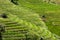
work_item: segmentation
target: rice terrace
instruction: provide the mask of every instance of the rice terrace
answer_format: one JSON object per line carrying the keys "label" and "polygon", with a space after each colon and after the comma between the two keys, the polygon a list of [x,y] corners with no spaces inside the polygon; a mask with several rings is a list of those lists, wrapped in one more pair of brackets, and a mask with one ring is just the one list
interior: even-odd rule
{"label": "rice terrace", "polygon": [[0,0],[0,40],[60,40],[60,0]]}

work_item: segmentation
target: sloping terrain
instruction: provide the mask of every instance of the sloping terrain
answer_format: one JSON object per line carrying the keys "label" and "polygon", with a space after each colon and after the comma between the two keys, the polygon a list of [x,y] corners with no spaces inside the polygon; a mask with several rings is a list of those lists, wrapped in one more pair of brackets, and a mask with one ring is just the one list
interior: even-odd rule
{"label": "sloping terrain", "polygon": [[[40,0],[38,1],[33,0],[31,1],[31,0],[18,0],[16,3],[11,2],[11,0],[6,0],[4,1],[4,0],[0,0],[0,16],[1,14],[12,14],[12,15],[16,15],[17,17],[14,17],[14,16],[9,16],[11,18],[3,19],[0,17],[0,22],[1,24],[7,24],[5,29],[6,29],[6,33],[4,33],[3,38],[5,36],[7,39],[4,39],[4,40],[9,40],[9,38],[6,37],[10,37],[10,40],[11,40],[11,38],[12,38],[12,40],[21,40],[19,39],[19,36],[21,36],[18,31],[20,31],[20,29],[23,30],[22,26],[24,27],[25,26],[29,27],[29,30],[31,26],[33,30],[35,30],[35,28],[34,27],[38,27],[38,30],[35,33],[36,33],[36,35],[39,35],[40,32],[37,34],[38,31],[39,31],[40,27],[43,27],[41,29],[45,29],[48,30],[47,27],[48,26],[49,29],[52,33],[59,35],[59,33],[60,31],[59,31],[60,29],[58,28],[60,26],[59,18],[60,16],[59,16],[59,11],[58,11],[60,8],[60,7],[53,4],[48,4],[43,2],[43,1]],[[58,39],[53,36],[51,34],[52,38],[50,40],[54,40],[55,39],[57,40]],[[44,15],[44,16],[47,16],[44,19],[46,19],[46,20],[44,20],[44,22],[42,21],[43,19],[42,16]],[[49,36],[50,35],[50,32],[48,33],[48,36],[47,35],[45,36],[43,35],[44,37],[51,37]],[[12,35],[15,34],[15,36],[13,36],[14,37],[17,35],[18,37],[14,38],[11,37]],[[17,20],[18,24],[15,24],[14,22],[16,22]],[[5,34],[8,34],[9,35],[10,34],[11,36],[7,36]],[[22,34],[23,35],[22,37],[25,38],[24,34]],[[34,33],[34,31],[31,30],[32,32],[31,33]],[[19,25],[19,23],[21,22],[21,25]],[[13,31],[17,31],[17,33]],[[34,39],[31,39],[31,40],[34,40]],[[45,25],[45,23],[47,24]],[[21,26],[21,28],[19,26]],[[19,28],[18,30],[17,28]],[[42,34],[40,34],[42,36]],[[47,38],[46,40],[48,40]],[[16,25],[19,25],[19,26]],[[18,3],[16,4],[16,3]],[[17,4],[19,4],[17,5]],[[57,11],[55,12],[55,11]],[[56,13],[56,12],[58,12]],[[22,21],[24,21],[22,22]],[[7,23],[7,22],[9,22]],[[11,23],[13,23],[11,24]],[[55,23],[57,23],[55,24]],[[32,26],[32,25],[34,25]],[[35,26],[33,27],[33,26]],[[56,29],[54,30],[54,29]],[[43,33],[44,34],[44,32]],[[23,39],[23,40],[25,40]],[[58,13],[58,14],[57,14]],[[54,18],[54,19],[53,19]],[[7,22],[6,22],[7,21]],[[45,22],[45,23],[44,22]],[[58,23],[59,22],[59,23]],[[46,26],[47,25],[47,26]],[[28,29],[28,28],[27,28]],[[16,29],[16,30],[15,29]],[[24,29],[25,30],[25,29]],[[40,30],[41,31],[41,30]],[[57,31],[58,31],[58,32]],[[46,33],[45,33],[46,34]],[[17,38],[18,38],[18,39]]]}
{"label": "sloping terrain", "polygon": [[[17,1],[19,5],[20,6],[21,6],[28,9],[32,11],[32,9],[34,13],[35,12],[39,14],[40,16],[44,21],[48,27],[51,32],[56,34],[59,35],[60,35],[60,30],[59,32],[60,28],[60,5],[59,5],[52,3],[48,3],[44,2],[41,0],[20,0],[18,1]],[[45,18],[42,17],[45,16]]]}

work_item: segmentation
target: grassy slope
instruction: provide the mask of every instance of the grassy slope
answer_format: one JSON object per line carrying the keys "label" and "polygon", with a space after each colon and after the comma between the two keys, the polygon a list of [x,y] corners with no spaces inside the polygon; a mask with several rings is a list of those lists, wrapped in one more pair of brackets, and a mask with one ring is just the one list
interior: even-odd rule
{"label": "grassy slope", "polygon": [[32,11],[32,10],[40,15],[40,17],[43,15],[47,16],[46,17],[46,22],[45,22],[51,32],[54,33],[58,35],[60,35],[60,30],[59,32],[60,28],[60,6],[59,5],[51,4],[43,2],[40,0],[19,0],[19,4],[21,5],[18,5],[29,9]]}
{"label": "grassy slope", "polygon": [[[27,23],[30,28],[32,25],[29,26],[29,24],[28,23],[30,22],[30,24],[32,23],[32,24],[35,24],[35,25],[40,27],[41,26],[41,27],[45,27],[46,28],[46,25],[44,24],[44,22],[41,21],[41,19],[39,18],[39,15],[33,12],[32,12],[20,6],[19,8],[19,7],[13,4],[10,1],[7,0],[5,0],[5,3],[4,0],[0,0],[0,16],[1,14],[5,13],[5,14],[9,14],[10,13],[10,14],[13,14],[17,16],[20,13],[20,15],[18,17],[20,17],[21,20],[19,20],[25,22],[25,23],[21,23],[22,25],[21,25],[21,28],[22,28],[22,26],[24,27],[24,26],[27,26],[23,24]],[[5,28],[6,30],[5,30],[6,32],[4,33],[3,37],[6,37],[7,39],[4,40],[9,40],[10,39],[11,40],[12,39],[13,40],[17,39],[18,36],[18,39],[20,39],[19,36],[21,36],[20,33],[18,33],[18,31],[19,29],[16,29],[16,28],[20,28],[20,27],[19,27],[20,25],[18,24],[15,25],[15,24],[9,24],[12,23],[12,21],[10,21],[10,19],[4,19],[0,17],[0,22],[1,24],[7,24],[6,26],[6,28]],[[15,38],[13,38],[11,37],[13,35],[13,37],[16,36]],[[22,34],[25,39],[25,36]],[[8,20],[8,24],[6,22]],[[19,25],[19,26],[16,26],[16,25]],[[12,19],[14,19],[13,17]],[[17,35],[17,33],[19,34]],[[15,34],[14,36],[13,34]],[[8,35],[10,35],[9,37]],[[20,29],[23,30],[23,29]],[[16,33],[17,30],[17,33]],[[16,13],[18,13],[16,14]],[[7,34],[9,34],[7,35]],[[34,14],[33,13],[34,13]],[[2,20],[1,19],[2,19]],[[26,22],[25,21],[26,21]],[[39,24],[39,25],[38,25]],[[16,27],[15,27],[16,26]],[[33,28],[34,29],[34,28]],[[15,29],[16,29],[16,30]],[[14,31],[15,31],[15,32]],[[17,36],[16,35],[17,35]],[[10,37],[10,38],[9,38]]]}
{"label": "grassy slope", "polygon": [[[41,18],[39,18],[39,15],[34,12],[33,12],[25,8],[20,6],[17,6],[15,5],[9,1],[8,2],[7,1],[6,2],[2,1],[0,3],[1,5],[0,8],[2,11],[5,11],[5,12],[11,12],[11,14],[18,15],[18,17],[20,17],[20,19],[26,20],[26,21],[31,22],[37,25],[39,24],[40,26],[45,27],[44,22],[41,21]],[[4,12],[2,12],[3,14]],[[4,3],[2,4],[2,3]],[[4,6],[4,5],[6,5]],[[6,3],[7,2],[7,3]],[[20,14],[20,15],[19,15]],[[23,15],[24,14],[24,15]]]}
{"label": "grassy slope", "polygon": [[[14,13],[15,15],[18,15],[18,13],[21,13],[21,15],[18,16],[22,19],[35,24],[35,25],[38,25],[38,26],[44,26],[45,27],[44,23],[41,22],[41,19],[39,18],[39,15],[33,12],[31,12],[32,10],[31,11],[30,10],[26,10],[26,9],[29,9],[27,7],[21,7],[22,5],[16,6],[16,5],[13,6],[13,4],[12,3],[10,4],[10,2],[8,0],[6,0],[6,2],[4,2],[4,0],[3,1],[0,1],[0,4],[1,6],[0,6],[0,13],[6,13],[7,12],[7,13]],[[29,14],[26,14],[26,13],[29,13]],[[15,14],[17,12],[17,14]],[[23,14],[25,14],[24,16]],[[15,11],[13,12],[13,11]],[[23,11],[25,11],[23,12]],[[31,17],[31,16],[33,16]],[[26,18],[24,19],[24,18]],[[29,18],[31,18],[29,19]],[[32,19],[34,19],[32,20]],[[2,3],[3,3],[3,4]],[[5,6],[4,6],[5,5]],[[15,6],[16,6],[16,7]],[[38,6],[37,6],[38,7]],[[20,10],[20,11],[19,10]],[[34,10],[33,11],[34,11]],[[4,12],[3,12],[4,11]],[[33,17],[33,18],[32,18]],[[42,24],[41,23],[42,23]],[[38,24],[39,24],[39,25]],[[55,32],[56,32],[56,31]]]}

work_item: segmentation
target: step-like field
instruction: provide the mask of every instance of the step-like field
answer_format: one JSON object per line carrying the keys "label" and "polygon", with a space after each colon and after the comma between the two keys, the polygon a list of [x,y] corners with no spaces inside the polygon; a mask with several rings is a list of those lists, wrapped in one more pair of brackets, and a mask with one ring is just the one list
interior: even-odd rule
{"label": "step-like field", "polygon": [[[3,25],[5,29],[4,28],[5,32],[1,32],[2,34],[3,40],[43,40],[41,39],[46,40],[57,40],[60,38],[56,36],[56,35],[60,36],[60,30],[59,32],[60,28],[60,14],[59,16],[60,12],[59,13],[60,9],[60,6],[59,5],[46,3],[41,0],[14,0],[13,2],[10,0],[0,0],[0,25]],[[1,15],[6,14],[7,18],[6,18]]]}
{"label": "step-like field", "polygon": [[[20,7],[21,5],[22,7],[30,9],[32,12],[32,9],[34,13],[35,12],[39,14],[39,15],[46,24],[51,32],[56,34],[59,35],[60,35],[60,30],[59,32],[60,28],[60,5],[52,3],[48,3],[44,2],[41,0],[21,0],[17,1]],[[45,16],[45,18],[42,17]],[[58,0],[58,1],[59,1],[60,0]]]}

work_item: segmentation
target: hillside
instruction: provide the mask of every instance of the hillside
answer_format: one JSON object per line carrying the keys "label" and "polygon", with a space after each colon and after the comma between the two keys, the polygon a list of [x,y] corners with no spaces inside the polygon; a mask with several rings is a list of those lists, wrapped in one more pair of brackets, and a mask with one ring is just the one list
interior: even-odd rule
{"label": "hillside", "polygon": [[[6,27],[5,30],[7,32],[3,33],[3,37],[5,37],[3,38],[4,40],[9,40],[10,39],[11,40],[12,39],[12,40],[19,40],[20,39],[19,36],[22,36],[22,38],[25,38],[24,34],[20,35],[20,32],[18,32],[21,29],[21,30],[25,30],[25,29],[22,28],[26,26],[27,29],[26,30],[29,30],[31,28],[33,29],[31,30],[32,32],[29,32],[31,33],[34,34],[33,36],[35,35],[36,32],[36,35],[42,35],[38,37],[44,36],[43,38],[47,37],[47,38],[50,37],[49,35],[51,35],[52,38],[50,40],[53,40],[56,39],[57,40],[57,38],[55,38],[53,34],[56,34],[56,35],[60,36],[60,31],[59,30],[60,30],[59,26],[60,27],[60,15],[59,14],[60,14],[59,10],[60,10],[60,6],[55,4],[50,4],[50,3],[43,2],[42,0],[16,0],[12,2],[11,0],[6,0],[4,1],[4,0],[0,0],[0,15],[2,14],[6,14],[9,15],[8,17],[10,18],[7,18],[7,19],[3,19],[3,18],[1,18],[1,16],[0,16],[0,22],[2,25],[5,25]],[[40,31],[43,30],[43,29],[46,30],[42,34],[40,34],[39,30]],[[16,37],[16,38],[13,38],[11,37],[13,34],[15,34],[13,37]],[[15,22],[18,22],[15,24]],[[50,33],[50,31],[53,33]],[[11,37],[11,38],[8,38],[8,37]],[[4,38],[7,38],[7,39],[4,39]],[[34,39],[31,39],[31,40],[34,40]],[[45,39],[45,40],[48,40],[48,39]],[[48,29],[49,31],[47,31]],[[45,35],[43,35],[45,33]],[[7,36],[10,35],[10,36]],[[17,26],[17,25],[19,25]],[[37,30],[37,29],[39,29]],[[7,35],[7,34],[9,34]],[[23,39],[23,40],[25,40]],[[21,25],[20,24],[21,24]],[[28,28],[27,27],[28,27]],[[16,29],[16,30],[15,29]],[[36,29],[36,30],[35,30]],[[47,32],[46,32],[47,31]],[[17,33],[16,33],[17,32]],[[48,34],[48,35],[47,35]],[[16,36],[17,35],[17,36]],[[46,36],[45,35],[46,35]],[[33,37],[34,38],[34,37]],[[18,39],[17,39],[18,38]]]}
{"label": "hillside", "polygon": [[[43,15],[47,17],[44,18],[46,20],[44,21],[48,27],[51,32],[56,34],[59,35],[60,35],[60,30],[59,32],[60,28],[59,29],[60,25],[60,14],[59,16],[60,12],[60,5],[52,3],[48,3],[44,2],[41,0],[20,0],[18,1],[17,1],[19,5],[17,6],[21,6],[28,9],[32,11],[32,9],[34,13],[35,12],[39,14],[42,19],[43,19],[42,15],[43,17]],[[52,31],[52,29],[53,29],[53,30]],[[57,33],[57,31],[58,31],[58,32]]]}

